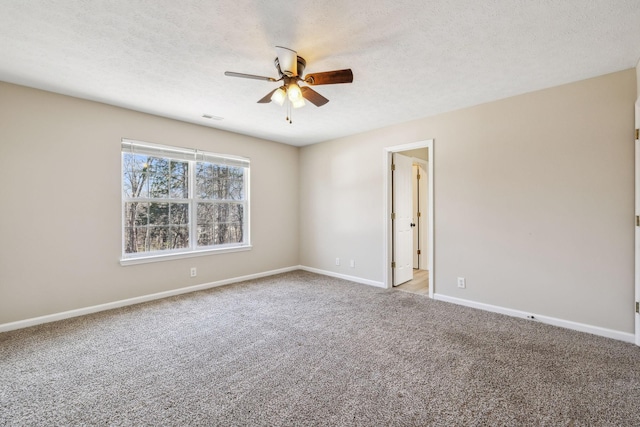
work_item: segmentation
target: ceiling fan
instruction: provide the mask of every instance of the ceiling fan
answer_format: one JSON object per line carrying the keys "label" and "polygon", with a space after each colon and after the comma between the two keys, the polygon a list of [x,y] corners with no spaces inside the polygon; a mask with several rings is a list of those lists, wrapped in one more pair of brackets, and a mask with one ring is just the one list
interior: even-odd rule
{"label": "ceiling fan", "polygon": [[[283,81],[282,86],[276,88],[260,99],[257,103],[268,103],[273,101],[282,106],[287,99],[293,108],[298,108],[305,105],[304,98],[318,107],[325,105],[329,100],[308,86],[300,86],[299,83],[305,83],[309,85],[321,85],[353,82],[353,74],[351,69],[347,69],[307,74],[302,77],[306,64],[305,59],[297,55],[297,51],[284,47],[276,46],[277,57],[273,60],[278,74],[278,78],[267,77],[241,73],[227,71],[223,74],[228,76],[262,80],[273,82]],[[286,119],[291,123],[290,117]]]}

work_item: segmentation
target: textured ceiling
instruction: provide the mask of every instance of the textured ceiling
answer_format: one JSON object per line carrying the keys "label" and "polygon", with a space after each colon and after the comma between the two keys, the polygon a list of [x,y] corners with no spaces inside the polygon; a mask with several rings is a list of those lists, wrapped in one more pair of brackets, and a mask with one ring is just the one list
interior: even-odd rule
{"label": "textured ceiling", "polygon": [[[0,80],[34,87],[299,146],[314,143],[519,94],[634,67],[640,56],[640,0],[410,0],[251,1],[171,0],[1,0],[0,5]],[[292,125],[285,122],[285,109],[276,105],[255,103],[279,84],[224,76],[224,70],[277,77],[273,62],[276,45],[291,47],[307,60],[307,73],[352,68],[354,83],[313,87],[331,101],[321,108],[308,104],[294,111]],[[202,114],[221,116],[223,120],[203,120]]]}

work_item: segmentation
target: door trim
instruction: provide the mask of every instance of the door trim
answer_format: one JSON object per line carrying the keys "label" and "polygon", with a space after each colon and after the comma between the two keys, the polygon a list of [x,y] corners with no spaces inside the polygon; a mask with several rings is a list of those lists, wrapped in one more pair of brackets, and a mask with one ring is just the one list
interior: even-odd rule
{"label": "door trim", "polygon": [[434,139],[429,139],[406,144],[384,147],[383,152],[383,258],[383,267],[384,287],[388,289],[392,288],[392,271],[391,267],[392,253],[392,233],[391,210],[392,194],[391,175],[392,153],[422,148],[427,148],[428,154],[427,172],[428,178],[428,236],[427,240],[429,273],[429,297],[433,298],[434,292],[436,287],[435,272],[435,262],[434,207]]}
{"label": "door trim", "polygon": [[[635,249],[634,260],[634,291],[634,306],[635,344],[640,347],[640,314],[636,310],[636,305],[640,300],[640,228],[634,217]],[[635,213],[636,217],[640,215],[640,140],[634,140],[635,148]],[[635,107],[635,129],[640,129],[640,98],[638,98]]]}

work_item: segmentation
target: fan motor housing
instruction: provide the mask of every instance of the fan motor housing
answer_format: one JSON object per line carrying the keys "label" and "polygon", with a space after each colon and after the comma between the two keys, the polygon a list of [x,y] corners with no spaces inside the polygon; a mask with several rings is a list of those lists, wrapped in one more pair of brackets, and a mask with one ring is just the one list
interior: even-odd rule
{"label": "fan motor housing", "polygon": [[[297,76],[302,76],[304,70],[306,66],[306,61],[303,57],[297,56]],[[282,77],[286,74],[281,71],[278,57],[276,57],[274,61],[274,64],[279,74],[279,77]]]}

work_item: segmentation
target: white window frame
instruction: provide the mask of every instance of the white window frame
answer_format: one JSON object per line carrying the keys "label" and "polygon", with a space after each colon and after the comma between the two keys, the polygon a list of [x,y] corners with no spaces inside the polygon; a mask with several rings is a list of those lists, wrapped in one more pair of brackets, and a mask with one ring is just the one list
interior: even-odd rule
{"label": "white window frame", "polygon": [[[192,149],[168,146],[123,138],[121,144],[121,169],[120,173],[121,211],[121,253],[120,264],[124,266],[145,263],[217,254],[252,250],[250,235],[250,159],[238,156],[218,154]],[[161,200],[168,203],[176,202],[189,203],[189,247],[186,248],[129,254],[125,254],[125,229],[126,225],[125,204],[132,199],[126,199],[124,192],[124,168],[123,155],[128,152],[185,161],[189,162],[189,172],[188,199],[177,199],[167,198]],[[244,242],[202,247],[197,244],[198,239],[196,218],[197,203],[202,200],[195,197],[196,170],[196,163],[204,162],[244,167],[244,183],[245,201],[232,201],[243,203],[244,224],[243,237]]]}

